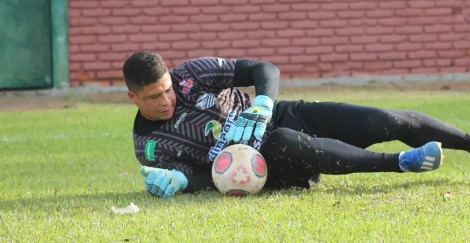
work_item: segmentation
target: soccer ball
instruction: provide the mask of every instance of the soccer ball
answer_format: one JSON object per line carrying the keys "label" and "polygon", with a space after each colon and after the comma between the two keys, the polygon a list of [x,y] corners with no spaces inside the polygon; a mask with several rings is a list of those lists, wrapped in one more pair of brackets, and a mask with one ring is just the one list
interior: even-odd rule
{"label": "soccer ball", "polygon": [[212,166],[212,178],[217,189],[222,193],[229,196],[235,196],[239,197],[258,193],[263,187],[267,178],[267,165],[262,155],[255,149],[247,145],[239,144],[229,146],[222,150],[218,156],[216,157]]}

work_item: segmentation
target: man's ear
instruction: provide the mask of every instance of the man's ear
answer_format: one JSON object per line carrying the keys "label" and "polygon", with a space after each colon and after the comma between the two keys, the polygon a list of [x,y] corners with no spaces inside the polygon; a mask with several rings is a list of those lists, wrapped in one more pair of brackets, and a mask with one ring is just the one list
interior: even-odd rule
{"label": "man's ear", "polygon": [[133,103],[137,105],[137,95],[133,92],[131,91],[129,91],[127,92],[129,100]]}

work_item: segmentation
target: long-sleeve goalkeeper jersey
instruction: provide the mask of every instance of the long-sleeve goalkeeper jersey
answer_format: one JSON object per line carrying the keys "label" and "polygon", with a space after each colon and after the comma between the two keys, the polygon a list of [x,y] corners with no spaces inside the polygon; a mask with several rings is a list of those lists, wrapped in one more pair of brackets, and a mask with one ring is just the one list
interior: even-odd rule
{"label": "long-sleeve goalkeeper jersey", "polygon": [[[138,111],[135,119],[133,135],[136,156],[142,165],[168,169],[176,169],[188,176],[204,172],[210,172],[212,162],[222,149],[228,145],[225,136],[238,113],[249,107],[251,103],[251,99],[248,94],[242,92],[234,87],[235,59],[227,59],[211,57],[206,57],[189,60],[173,68],[170,72],[176,97],[176,108],[172,118],[164,121],[152,121],[145,119]],[[249,144],[258,149],[262,141],[252,139]],[[270,131],[269,125],[266,133]]]}

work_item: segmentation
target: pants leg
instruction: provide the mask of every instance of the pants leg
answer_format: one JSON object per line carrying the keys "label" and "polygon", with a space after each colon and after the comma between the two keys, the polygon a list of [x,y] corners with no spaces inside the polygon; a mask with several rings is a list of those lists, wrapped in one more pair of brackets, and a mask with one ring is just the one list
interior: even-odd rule
{"label": "pants leg", "polygon": [[274,131],[267,137],[260,150],[267,162],[269,171],[267,185],[269,187],[279,188],[295,186],[309,188],[308,179],[317,173],[332,174],[345,174],[361,172],[401,172],[398,163],[398,154],[389,154],[372,152],[345,143],[338,140],[327,138],[318,138],[312,137],[304,133],[285,128],[279,128]]}
{"label": "pants leg", "polygon": [[418,147],[430,141],[437,141],[442,143],[443,148],[463,150],[470,152],[470,135],[463,131],[439,120],[422,113],[414,111],[385,109],[343,103],[325,102],[285,102],[280,101],[277,106],[276,125],[280,127],[287,127],[313,135],[320,137],[326,137],[340,140],[358,147],[365,148],[374,144],[394,140],[398,140],[412,147]]}

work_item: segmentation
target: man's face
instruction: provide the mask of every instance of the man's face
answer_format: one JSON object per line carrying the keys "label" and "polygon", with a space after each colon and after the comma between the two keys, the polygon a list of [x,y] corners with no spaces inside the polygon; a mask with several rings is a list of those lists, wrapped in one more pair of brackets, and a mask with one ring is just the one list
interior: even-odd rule
{"label": "man's face", "polygon": [[144,86],[142,90],[136,93],[128,90],[128,96],[132,103],[134,103],[139,109],[143,117],[149,120],[156,121],[162,120],[166,120],[170,119],[173,115],[175,109],[176,101],[176,97],[173,89],[171,77],[168,71],[161,79],[156,82],[149,85]]}

